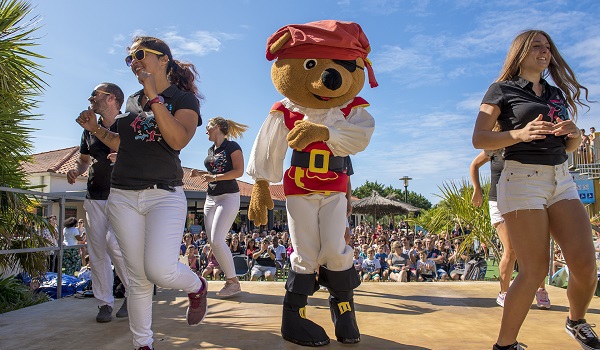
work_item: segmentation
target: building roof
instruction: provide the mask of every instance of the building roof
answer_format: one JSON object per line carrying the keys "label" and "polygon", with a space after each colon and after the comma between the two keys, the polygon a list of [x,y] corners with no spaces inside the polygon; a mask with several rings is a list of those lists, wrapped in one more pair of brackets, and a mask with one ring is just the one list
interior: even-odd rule
{"label": "building roof", "polygon": [[[43,173],[47,172],[66,175],[69,170],[74,168],[76,161],[80,155],[78,146],[73,147],[34,154],[33,154],[30,162],[26,162],[21,165],[27,174]],[[199,177],[191,178],[192,168],[183,167],[184,175],[183,174],[184,190],[191,191],[206,192],[207,188],[207,184],[201,182]],[[285,201],[282,184],[272,184],[270,188],[273,200]],[[240,195],[250,197],[253,185],[244,181],[236,180],[240,189]],[[88,177],[87,170],[82,176]]]}

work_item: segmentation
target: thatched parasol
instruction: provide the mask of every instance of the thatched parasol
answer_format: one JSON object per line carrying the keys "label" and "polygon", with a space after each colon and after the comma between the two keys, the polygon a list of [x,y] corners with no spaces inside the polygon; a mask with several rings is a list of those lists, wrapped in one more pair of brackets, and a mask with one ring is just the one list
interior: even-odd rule
{"label": "thatched parasol", "polygon": [[403,202],[383,197],[376,191],[374,190],[370,196],[352,202],[352,212],[362,214],[373,214],[375,223],[377,215],[388,214],[406,214],[409,212],[417,212],[422,209]]}

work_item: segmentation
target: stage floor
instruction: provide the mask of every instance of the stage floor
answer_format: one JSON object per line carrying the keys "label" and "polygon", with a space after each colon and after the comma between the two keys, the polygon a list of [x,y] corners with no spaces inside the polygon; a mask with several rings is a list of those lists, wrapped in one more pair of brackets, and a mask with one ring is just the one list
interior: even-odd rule
{"label": "stage floor", "polygon": [[[498,282],[376,283],[363,283],[356,291],[355,304],[362,342],[355,345],[341,345],[336,341],[327,303],[328,292],[318,292],[308,300],[307,317],[322,325],[333,340],[325,349],[491,349],[498,332],[502,309],[494,303],[498,290]],[[231,299],[219,299],[215,294],[225,282],[211,282],[209,284],[209,312],[203,323],[196,327],[188,327],[184,318],[188,300],[183,292],[159,288],[154,302],[154,347],[159,350],[174,349],[306,349],[284,341],[280,335],[281,304],[285,285],[281,282],[242,282],[243,293]],[[133,349],[127,319],[113,318],[113,322],[102,324],[96,323],[97,305],[94,298],[78,299],[70,297],[0,315],[0,349]],[[563,330],[568,308],[565,289],[548,287],[553,309],[540,311],[533,305],[520,333],[519,341],[528,345],[528,349],[579,349],[579,345]],[[592,301],[587,319],[591,323],[600,323],[600,299],[595,297]],[[123,300],[117,300],[117,308]]]}

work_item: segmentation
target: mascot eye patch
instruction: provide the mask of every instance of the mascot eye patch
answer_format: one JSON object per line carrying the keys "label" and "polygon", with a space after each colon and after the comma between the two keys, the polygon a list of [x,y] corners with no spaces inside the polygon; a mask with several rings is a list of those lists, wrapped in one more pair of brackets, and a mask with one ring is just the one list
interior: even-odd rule
{"label": "mascot eye patch", "polygon": [[304,61],[304,68],[307,70],[309,70],[317,66],[317,61],[313,59],[308,59]]}
{"label": "mascot eye patch", "polygon": [[364,68],[357,65],[356,60],[335,60],[335,59],[332,61],[340,65],[350,72],[353,72],[358,68],[362,70],[364,70]]}

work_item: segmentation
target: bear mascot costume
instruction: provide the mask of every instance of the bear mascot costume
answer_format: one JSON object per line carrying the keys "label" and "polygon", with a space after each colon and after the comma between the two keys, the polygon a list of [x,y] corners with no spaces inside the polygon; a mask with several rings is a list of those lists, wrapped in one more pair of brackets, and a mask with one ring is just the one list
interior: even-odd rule
{"label": "bear mascot costume", "polygon": [[[366,69],[371,87],[377,86],[370,62],[366,59],[370,49],[368,40],[358,23],[325,20],[298,25],[288,25],[275,32],[267,41],[266,56],[268,60],[276,60],[272,66],[271,75],[275,88],[286,98],[274,104],[255,141],[246,172],[255,180],[247,217],[257,225],[267,224],[268,209],[274,208],[268,184],[283,181],[290,234],[293,250],[283,305],[281,332],[284,339],[305,346],[319,346],[328,344],[330,339],[322,327],[307,319],[306,308],[308,298],[322,285],[328,289],[330,310],[337,340],[343,343],[359,343],[360,335],[355,316],[353,290],[361,284],[353,264],[353,248],[347,245],[344,238],[346,223],[348,171],[349,155],[363,151],[367,146],[374,130],[374,118],[364,109],[369,104],[357,95],[364,85]],[[283,164],[288,146],[293,149],[290,166],[283,174]]]}

